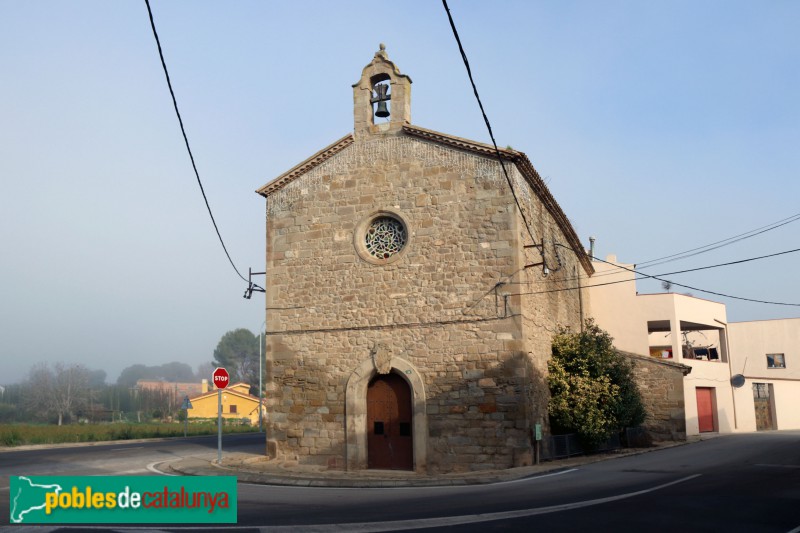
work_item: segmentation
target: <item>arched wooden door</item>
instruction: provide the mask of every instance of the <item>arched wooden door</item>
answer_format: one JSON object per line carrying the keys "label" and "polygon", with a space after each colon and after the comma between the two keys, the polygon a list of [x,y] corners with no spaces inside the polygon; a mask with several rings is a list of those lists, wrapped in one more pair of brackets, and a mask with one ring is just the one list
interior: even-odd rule
{"label": "arched wooden door", "polygon": [[398,374],[377,375],[369,384],[367,392],[367,421],[368,467],[379,469],[394,469],[413,470],[412,417],[411,392],[408,383]]}

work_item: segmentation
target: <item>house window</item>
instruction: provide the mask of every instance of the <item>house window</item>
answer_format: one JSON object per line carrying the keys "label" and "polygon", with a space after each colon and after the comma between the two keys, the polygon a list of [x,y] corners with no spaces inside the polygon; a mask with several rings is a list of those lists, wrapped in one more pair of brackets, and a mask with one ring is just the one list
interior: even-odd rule
{"label": "house window", "polygon": [[237,412],[237,405],[233,404],[232,404],[228,407],[230,407],[230,411],[228,411],[232,414],[236,414]]}
{"label": "house window", "polygon": [[671,346],[650,346],[650,356],[653,357],[665,359],[673,359],[673,350]]}
{"label": "house window", "polygon": [[753,388],[754,398],[759,399],[769,399],[769,391],[768,384],[764,383],[754,383]]}
{"label": "house window", "polygon": [[784,354],[767,354],[767,364],[768,368],[786,368]]}
{"label": "house window", "polygon": [[720,361],[719,353],[716,347],[696,347],[683,345],[683,355],[684,359],[690,359],[710,361]]}

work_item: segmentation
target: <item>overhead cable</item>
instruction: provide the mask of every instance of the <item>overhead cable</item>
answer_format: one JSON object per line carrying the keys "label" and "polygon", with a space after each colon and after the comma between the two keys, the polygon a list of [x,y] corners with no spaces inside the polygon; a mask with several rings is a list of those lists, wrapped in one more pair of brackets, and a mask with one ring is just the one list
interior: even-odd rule
{"label": "overhead cable", "polygon": [[469,62],[463,47],[453,19],[446,0],[441,0],[446,11],[452,31],[456,41],[472,87],[475,96],[479,106],[492,143],[494,147],[496,156],[501,166],[504,175],[528,233],[531,238],[533,244],[537,244],[525,214],[523,210],[497,145],[489,120],[485,111],[473,78]]}
{"label": "overhead cable", "polygon": [[244,281],[250,283],[249,280],[242,275],[234,263],[228,251],[214,217],[197,168],[178,106],[175,94],[173,89],[159,38],[157,32],[149,0],[145,0],[151,25],[152,30],[157,46],[162,66],[183,137],[199,187],[205,203],[208,213],[221,245],[231,265],[239,277]]}
{"label": "overhead cable", "polygon": [[668,262],[683,259],[704,253],[756,236],[796,221],[800,220],[800,213],[791,216],[765,226],[706,245],[666,256],[647,261],[635,263],[638,268],[647,268]]}
{"label": "overhead cable", "polygon": [[513,294],[515,296],[541,294],[560,292],[590,288],[629,282],[644,279],[653,279],[671,284],[671,285],[708,294],[739,300],[774,305],[800,307],[800,303],[792,303],[768,301],[743,297],[712,291],[674,282],[674,281],[663,279],[663,276],[730,265],[796,252],[800,249],[796,249],[765,256],[716,265],[657,275],[651,275],[620,265],[594,257],[590,258],[636,274],[642,276],[641,278],[634,278],[578,287],[565,288],[526,292]]}
{"label": "overhead cable", "polygon": [[615,266],[619,266],[625,270],[649,278],[668,283],[672,285],[708,294],[739,300],[775,305],[800,307],[800,303],[791,303],[768,301],[756,299],[741,297],[699,288],[670,281],[657,276],[650,275],[637,271],[637,270],[614,264],[604,260],[593,257],[591,259]]}

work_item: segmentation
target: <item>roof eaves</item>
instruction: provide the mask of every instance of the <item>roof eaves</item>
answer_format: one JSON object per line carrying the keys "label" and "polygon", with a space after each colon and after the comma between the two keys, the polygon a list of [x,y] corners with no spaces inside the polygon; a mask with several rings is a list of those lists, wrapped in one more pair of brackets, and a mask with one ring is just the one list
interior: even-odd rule
{"label": "roof eaves", "polygon": [[[428,140],[481,155],[492,157],[496,157],[497,153],[492,145],[477,142],[467,139],[442,133],[417,126],[407,124],[403,126],[403,131],[409,135]],[[520,153],[514,150],[497,148],[503,158],[512,162]]]}
{"label": "roof eaves", "polygon": [[[234,389],[230,389],[226,388],[221,390],[226,394],[229,394],[240,397],[244,398],[253,399],[254,401],[258,401],[258,397],[253,395],[240,392]],[[206,398],[216,394],[218,389],[214,389],[212,390],[194,397],[190,398],[190,401],[193,401]]]}
{"label": "roof eaves", "polygon": [[569,244],[588,275],[594,274],[594,270],[591,259],[586,252],[570,221],[530,161],[526,154],[517,151],[518,157],[514,161],[523,176],[542,201],[545,207],[562,230]]}
{"label": "roof eaves", "polygon": [[653,364],[657,364],[674,368],[681,371],[685,377],[687,375],[692,372],[692,367],[684,364],[672,361],[668,361],[650,356],[647,356],[621,350],[615,350],[620,354],[630,359],[639,360]]}
{"label": "roof eaves", "polygon": [[298,177],[304,174],[323,163],[349,146],[354,142],[353,134],[350,133],[328,146],[324,148],[260,188],[255,192],[266,197],[278,191],[293,181]]}

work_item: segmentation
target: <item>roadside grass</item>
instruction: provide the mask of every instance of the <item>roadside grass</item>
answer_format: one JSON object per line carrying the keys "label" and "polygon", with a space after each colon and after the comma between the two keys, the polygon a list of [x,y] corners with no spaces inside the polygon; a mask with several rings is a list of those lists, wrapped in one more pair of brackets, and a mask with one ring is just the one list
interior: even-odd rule
{"label": "roadside grass", "polygon": [[[76,443],[184,436],[184,424],[180,422],[148,423],[117,423],[83,424],[74,424],[58,426],[39,424],[0,424],[0,446],[9,447],[34,444]],[[208,435],[217,434],[217,421],[189,422],[187,432],[188,436]],[[241,433],[258,431],[258,426],[231,424],[224,424],[223,433]]]}

